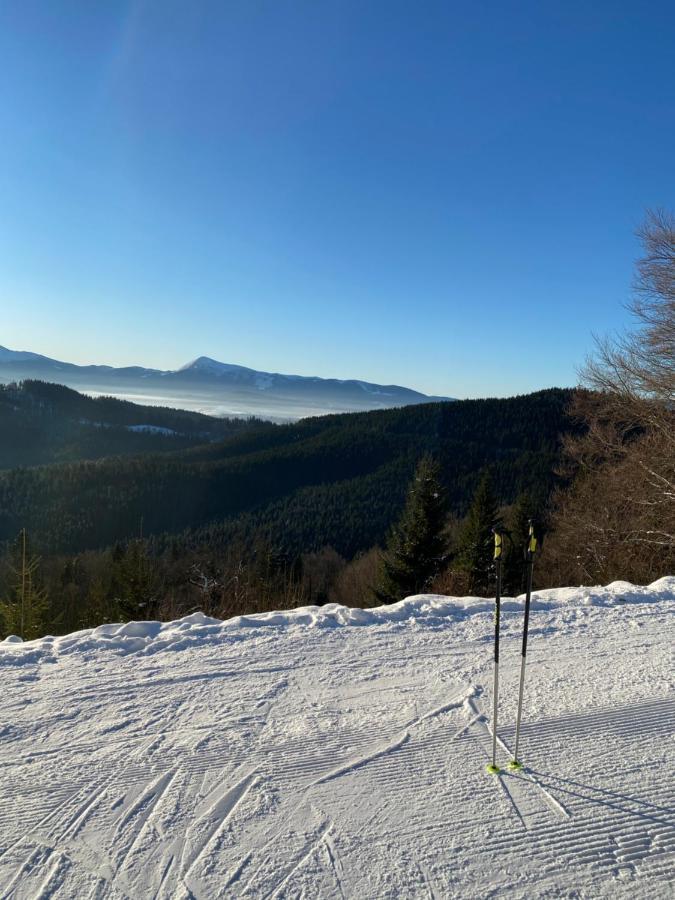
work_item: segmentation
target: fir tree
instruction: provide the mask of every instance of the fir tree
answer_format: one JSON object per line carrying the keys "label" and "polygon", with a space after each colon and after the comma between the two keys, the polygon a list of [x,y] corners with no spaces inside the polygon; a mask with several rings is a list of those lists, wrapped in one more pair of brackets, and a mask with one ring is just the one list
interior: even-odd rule
{"label": "fir tree", "polygon": [[456,567],[467,575],[469,593],[480,596],[487,594],[489,590],[493,566],[494,546],[493,529],[501,525],[499,510],[490,475],[486,472],[479,483],[466,519],[460,533],[458,550],[456,558]]}
{"label": "fir tree", "polygon": [[394,603],[410,595],[423,592],[438,572],[444,559],[444,540],[442,534],[445,521],[445,501],[440,482],[440,466],[429,456],[424,456],[418,465],[401,519],[391,532],[386,552],[382,557],[378,581],[374,591],[375,598],[382,603]]}
{"label": "fir tree", "polygon": [[47,623],[47,594],[40,584],[40,559],[32,553],[29,540],[26,532],[23,528],[10,551],[9,569],[11,578],[10,587],[0,604],[0,618],[4,635],[15,634],[27,641],[44,635]]}

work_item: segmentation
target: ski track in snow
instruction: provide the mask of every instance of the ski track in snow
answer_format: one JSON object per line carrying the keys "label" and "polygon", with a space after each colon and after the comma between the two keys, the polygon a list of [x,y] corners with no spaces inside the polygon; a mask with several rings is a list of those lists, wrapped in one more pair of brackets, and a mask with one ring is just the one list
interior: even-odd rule
{"label": "ski track in snow", "polygon": [[[675,579],[662,579],[652,592],[623,585],[547,594],[533,607],[521,743],[524,770],[491,776],[484,769],[491,756],[491,615],[488,603],[415,598],[382,613],[328,610],[325,628],[317,611],[276,614],[223,627],[195,616],[171,626],[124,626],[122,654],[109,647],[114,626],[106,626],[103,650],[88,631],[62,640],[63,653],[47,642],[0,648],[5,694],[0,730],[3,806],[0,812],[0,898],[26,898],[258,898],[539,897],[658,898],[671,896],[675,870],[674,701],[672,657]],[[497,762],[504,768],[512,753],[522,616],[513,601],[504,614]],[[204,641],[191,633],[206,628]]]}

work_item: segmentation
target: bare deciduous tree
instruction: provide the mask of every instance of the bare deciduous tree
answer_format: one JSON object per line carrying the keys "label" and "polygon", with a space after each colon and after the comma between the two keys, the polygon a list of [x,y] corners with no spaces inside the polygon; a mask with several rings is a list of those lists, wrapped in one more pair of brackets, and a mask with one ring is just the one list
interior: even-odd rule
{"label": "bare deciduous tree", "polygon": [[675,216],[662,211],[650,212],[639,233],[645,253],[637,263],[632,303],[633,327],[622,335],[598,340],[595,355],[585,364],[581,378],[590,391],[579,391],[573,412],[588,425],[585,435],[567,440],[568,456],[577,475],[572,489],[559,497],[553,520],[554,534],[547,550],[550,565],[558,570],[558,579],[605,579],[615,577],[649,580],[665,573],[675,565]]}

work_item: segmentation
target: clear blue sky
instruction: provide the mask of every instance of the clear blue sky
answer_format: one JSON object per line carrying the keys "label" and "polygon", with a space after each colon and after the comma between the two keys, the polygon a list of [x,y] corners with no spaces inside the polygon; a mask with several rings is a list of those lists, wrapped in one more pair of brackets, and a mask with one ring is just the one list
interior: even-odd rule
{"label": "clear blue sky", "polygon": [[0,7],[0,344],[78,362],[133,363],[172,369],[201,354],[266,370],[393,382],[451,396],[501,395],[571,382],[591,343],[590,334],[621,326],[637,247],[634,232],[646,207],[675,205],[675,5],[671,2],[409,2],[244,0],[115,2],[6,0]]}

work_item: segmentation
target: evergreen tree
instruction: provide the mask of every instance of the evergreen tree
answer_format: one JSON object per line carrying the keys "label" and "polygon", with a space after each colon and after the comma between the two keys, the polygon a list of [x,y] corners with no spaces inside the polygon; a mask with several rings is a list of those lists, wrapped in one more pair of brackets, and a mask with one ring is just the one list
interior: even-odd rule
{"label": "evergreen tree", "polygon": [[380,603],[394,603],[407,596],[423,592],[440,569],[444,556],[444,540],[442,534],[445,518],[445,500],[440,483],[440,466],[427,454],[419,463],[409,490],[408,498],[401,519],[391,532],[386,552],[382,557],[378,581],[373,593]]}
{"label": "evergreen tree", "polygon": [[529,525],[533,510],[531,496],[523,492],[518,498],[509,519],[511,541],[508,544],[503,572],[503,592],[516,596],[524,591],[524,562],[526,549],[529,538]]}
{"label": "evergreen tree", "polygon": [[9,589],[0,604],[0,618],[4,635],[15,634],[26,640],[31,640],[42,636],[45,632],[47,624],[47,596],[40,583],[40,559],[32,553],[29,540],[26,532],[23,528],[10,551],[9,571],[11,579]]}
{"label": "evergreen tree", "polygon": [[123,620],[138,619],[150,619],[154,612],[158,599],[158,580],[155,567],[149,555],[146,542],[142,539],[137,539],[130,542],[121,557],[118,550],[117,559],[113,555],[115,569],[114,586],[119,614]]}
{"label": "evergreen tree", "polygon": [[494,491],[490,474],[486,472],[479,483],[466,519],[460,533],[456,562],[457,568],[468,576],[468,589],[471,594],[481,596],[488,593],[493,567],[494,546],[493,529],[501,525],[498,503]]}
{"label": "evergreen tree", "polygon": [[52,627],[56,627],[57,631],[68,633],[84,627],[82,603],[82,583],[83,573],[79,558],[66,559],[61,572],[58,596],[58,607],[52,609]]}

